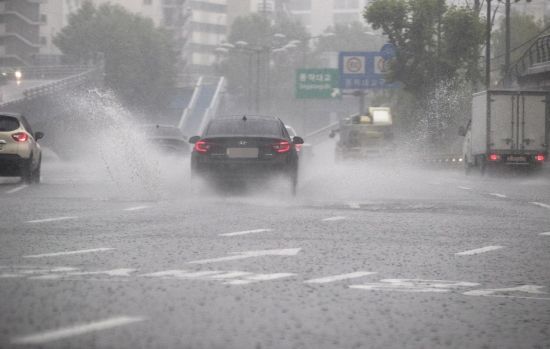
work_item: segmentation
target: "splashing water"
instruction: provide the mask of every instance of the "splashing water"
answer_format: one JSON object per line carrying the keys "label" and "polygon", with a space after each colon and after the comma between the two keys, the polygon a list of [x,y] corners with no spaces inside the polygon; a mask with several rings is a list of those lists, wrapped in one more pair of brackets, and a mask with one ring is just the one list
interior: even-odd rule
{"label": "splashing water", "polygon": [[62,129],[68,129],[79,135],[78,140],[74,147],[78,148],[78,158],[86,163],[86,169],[94,179],[106,179],[113,184],[113,190],[110,194],[122,199],[135,200],[157,200],[159,196],[160,167],[158,154],[149,146],[145,135],[138,129],[139,119],[133,115],[120,104],[114,93],[92,90],[86,93],[75,93],[65,98],[62,102],[65,109],[69,109],[70,120],[66,120],[66,126]]}

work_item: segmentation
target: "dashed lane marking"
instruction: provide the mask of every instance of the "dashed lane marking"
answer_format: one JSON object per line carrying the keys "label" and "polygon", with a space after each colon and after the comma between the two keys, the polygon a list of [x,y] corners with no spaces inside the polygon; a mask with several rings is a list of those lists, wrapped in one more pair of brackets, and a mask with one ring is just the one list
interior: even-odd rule
{"label": "dashed lane marking", "polygon": [[337,216],[333,217],[329,217],[321,220],[324,221],[337,221],[344,220],[347,218],[343,216]]}
{"label": "dashed lane marking", "polygon": [[489,195],[500,198],[506,198],[507,196],[503,194],[497,193],[489,193]]}
{"label": "dashed lane marking", "polygon": [[168,270],[141,275],[145,277],[153,277],[165,279],[197,280],[208,281],[222,281],[223,284],[230,285],[243,285],[265,281],[270,281],[294,276],[297,274],[291,273],[275,273],[259,274],[243,271],[221,271],[217,270],[196,272],[184,270]]}
{"label": "dashed lane marking", "polygon": [[81,324],[62,328],[19,337],[13,339],[11,344],[28,345],[38,345],[85,334],[87,333],[100,331],[131,324],[147,320],[143,317],[120,316],[85,324]]}
{"label": "dashed lane marking", "polygon": [[7,194],[12,194],[24,189],[29,186],[27,185],[23,185],[16,187],[10,190],[6,191]]}
{"label": "dashed lane marking", "polygon": [[371,291],[392,291],[403,292],[424,293],[428,292],[441,293],[447,293],[456,289],[476,287],[480,285],[476,283],[460,281],[436,280],[416,279],[383,279],[378,282],[356,285],[350,285],[349,288],[366,290]]}
{"label": "dashed lane marking", "polygon": [[249,230],[236,232],[219,234],[219,236],[227,237],[244,235],[251,234],[259,233],[264,232],[269,232],[273,230],[271,229],[255,229],[253,230]]}
{"label": "dashed lane marking", "polygon": [[344,274],[336,275],[325,277],[307,280],[303,282],[307,283],[320,284],[328,283],[345,280],[356,278],[359,278],[364,276],[376,274],[376,272],[357,271],[359,272],[355,272]]}
{"label": "dashed lane marking", "polygon": [[27,223],[37,223],[52,222],[56,221],[69,220],[76,219],[79,217],[73,216],[65,216],[63,217],[48,218],[44,219],[32,220],[27,221]]}
{"label": "dashed lane marking", "polygon": [[459,189],[466,190],[472,190],[472,188],[470,187],[462,186],[458,186]]}
{"label": "dashed lane marking", "polygon": [[122,210],[127,211],[134,211],[143,210],[149,208],[150,208],[150,206],[146,206],[145,205],[141,206],[129,207]]}
{"label": "dashed lane marking", "polygon": [[474,255],[483,253],[493,251],[504,248],[503,246],[488,246],[480,248],[471,250],[455,253],[455,255],[460,256]]}
{"label": "dashed lane marking", "polygon": [[539,235],[546,236],[550,236],[550,232],[542,232],[544,233],[540,233]]}
{"label": "dashed lane marking", "polygon": [[550,209],[550,205],[544,203],[536,202],[530,202],[531,204],[541,207],[545,208]]}
{"label": "dashed lane marking", "polygon": [[361,207],[359,203],[352,202],[348,204],[349,207],[353,209],[360,209]]}
{"label": "dashed lane marking", "polygon": [[229,256],[217,258],[198,260],[189,262],[187,263],[194,264],[202,264],[218,262],[239,260],[244,259],[256,257],[271,256],[294,256],[300,252],[301,248],[291,248],[289,249],[283,249],[265,250],[251,251],[237,252],[233,253]]}
{"label": "dashed lane marking", "polygon": [[86,249],[82,250],[69,251],[50,253],[31,255],[27,255],[22,257],[25,258],[33,258],[52,257],[70,255],[82,254],[89,253],[98,252],[102,252],[112,250],[115,248],[107,248],[103,247],[105,248]]}

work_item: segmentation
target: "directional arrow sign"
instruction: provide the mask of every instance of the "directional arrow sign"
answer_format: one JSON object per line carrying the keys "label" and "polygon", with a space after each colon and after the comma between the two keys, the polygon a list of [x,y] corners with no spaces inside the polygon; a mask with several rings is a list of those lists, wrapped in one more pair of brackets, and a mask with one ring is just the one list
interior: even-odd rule
{"label": "directional arrow sign", "polygon": [[293,256],[297,254],[302,248],[292,248],[290,249],[284,249],[262,250],[254,251],[234,252],[229,256],[217,258],[200,260],[192,261],[187,263],[194,264],[202,264],[229,261],[251,258],[255,257],[270,256]]}

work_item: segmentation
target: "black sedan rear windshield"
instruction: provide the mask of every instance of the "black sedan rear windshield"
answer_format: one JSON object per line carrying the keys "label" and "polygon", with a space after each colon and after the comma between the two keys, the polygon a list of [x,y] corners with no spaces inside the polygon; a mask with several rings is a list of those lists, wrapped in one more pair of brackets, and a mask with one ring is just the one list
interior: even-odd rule
{"label": "black sedan rear windshield", "polygon": [[212,121],[206,131],[206,137],[231,136],[250,136],[269,137],[282,138],[283,136],[281,126],[279,122],[275,120],[257,120],[251,119],[247,120],[237,119],[220,119]]}
{"label": "black sedan rear windshield", "polygon": [[16,118],[9,116],[4,116],[0,115],[0,132],[6,132],[13,131],[19,128],[20,124],[17,118]]}

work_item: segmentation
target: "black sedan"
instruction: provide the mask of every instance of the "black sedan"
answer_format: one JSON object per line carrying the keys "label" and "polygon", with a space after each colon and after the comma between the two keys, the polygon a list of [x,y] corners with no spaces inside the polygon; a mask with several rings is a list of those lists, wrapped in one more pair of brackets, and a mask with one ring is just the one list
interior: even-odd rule
{"label": "black sedan", "polygon": [[236,180],[261,180],[271,176],[282,175],[289,179],[292,193],[295,195],[298,177],[298,158],[296,145],[305,143],[301,137],[290,137],[284,124],[280,119],[270,116],[261,116],[241,115],[214,118],[208,123],[202,136],[191,137],[189,141],[194,144],[191,159],[191,169],[193,177],[203,177],[207,179]]}

